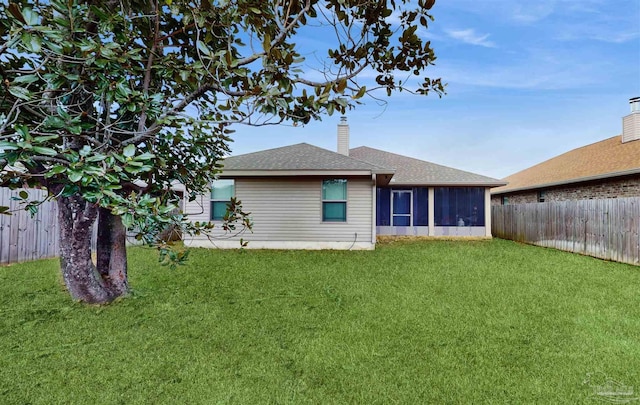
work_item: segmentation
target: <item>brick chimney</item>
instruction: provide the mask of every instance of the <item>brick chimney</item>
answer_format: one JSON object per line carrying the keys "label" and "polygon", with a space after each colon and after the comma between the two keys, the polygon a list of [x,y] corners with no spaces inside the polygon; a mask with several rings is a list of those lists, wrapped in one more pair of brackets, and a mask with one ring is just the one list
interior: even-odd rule
{"label": "brick chimney", "polygon": [[347,116],[342,116],[338,125],[337,136],[337,152],[344,155],[349,156],[349,126],[347,122]]}
{"label": "brick chimney", "polygon": [[629,115],[623,117],[623,124],[622,141],[623,143],[632,141],[636,140],[640,140],[640,97],[634,97],[629,100],[631,111]]}

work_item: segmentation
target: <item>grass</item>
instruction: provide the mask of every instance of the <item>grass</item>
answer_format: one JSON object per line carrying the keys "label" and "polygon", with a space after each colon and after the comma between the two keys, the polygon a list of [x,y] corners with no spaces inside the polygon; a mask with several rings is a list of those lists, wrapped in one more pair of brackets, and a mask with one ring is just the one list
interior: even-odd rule
{"label": "grass", "polygon": [[[140,403],[297,403],[592,403],[594,388],[608,377],[640,390],[640,268],[501,240],[467,242],[439,241],[387,242],[373,252],[239,251],[193,250],[189,265],[173,271],[157,265],[156,252],[142,248],[130,249],[130,279],[135,292],[130,298],[106,307],[85,306],[71,302],[61,286],[56,260],[32,262],[0,268],[0,403],[97,403],[101,404]],[[583,384],[588,373],[592,373],[591,384]]]}

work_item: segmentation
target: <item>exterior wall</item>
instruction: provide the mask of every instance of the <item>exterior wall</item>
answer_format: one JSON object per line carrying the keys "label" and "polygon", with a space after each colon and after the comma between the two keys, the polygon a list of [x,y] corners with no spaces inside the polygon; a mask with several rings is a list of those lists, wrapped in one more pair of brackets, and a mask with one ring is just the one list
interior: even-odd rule
{"label": "exterior wall", "polygon": [[446,227],[435,227],[435,232],[434,236],[441,237],[455,236],[456,237],[491,237],[491,229],[490,225],[487,227],[476,226],[472,227],[467,226],[453,227],[452,226]]}
{"label": "exterior wall", "polygon": [[537,202],[537,191],[524,191],[510,194],[492,195],[491,198],[491,205],[502,205],[502,197],[504,196],[508,198],[508,205],[517,204],[532,203]]}
{"label": "exterior wall", "polygon": [[[605,180],[554,188],[542,189],[545,193],[545,201],[555,201],[597,199],[632,197],[640,196],[640,175],[609,180]],[[538,190],[528,190],[526,191],[492,196],[491,201],[492,205],[502,205],[502,195],[508,197],[508,204],[517,204],[538,202]]]}
{"label": "exterior wall", "polygon": [[422,236],[445,237],[449,237],[453,236],[458,237],[490,237],[490,227],[476,226],[473,227],[469,226],[453,226],[449,227],[439,226],[434,226],[432,229],[427,226],[406,227],[392,226],[376,226],[377,235],[384,236]]}
{"label": "exterior wall", "polygon": [[430,236],[429,230],[429,226],[415,226],[411,227],[399,226],[376,226],[376,234],[383,236]]}
{"label": "exterior wall", "polygon": [[[242,203],[243,211],[252,213],[253,231],[229,238],[221,230],[213,234],[219,236],[211,241],[205,236],[192,237],[185,240],[185,245],[207,247],[238,248],[240,237],[249,242],[247,248],[306,249],[373,249],[375,241],[372,224],[373,215],[372,188],[372,181],[370,177],[348,178],[347,187],[347,223],[322,222],[322,178],[299,178],[235,178],[235,195]],[[208,195],[202,195],[192,202],[186,202],[186,212],[192,221],[209,221],[210,200]]]}

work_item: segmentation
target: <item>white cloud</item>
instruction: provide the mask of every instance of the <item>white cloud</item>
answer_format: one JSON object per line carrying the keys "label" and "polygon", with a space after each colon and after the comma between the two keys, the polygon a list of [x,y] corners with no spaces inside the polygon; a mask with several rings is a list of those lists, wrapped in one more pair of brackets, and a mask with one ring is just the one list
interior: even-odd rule
{"label": "white cloud", "polygon": [[512,3],[511,17],[517,22],[528,24],[535,23],[546,18],[555,11],[556,3],[555,1],[548,1],[532,2],[528,1],[525,3]]}
{"label": "white cloud", "polygon": [[433,69],[432,73],[440,76],[453,86],[462,85],[477,87],[544,91],[553,90],[579,89],[604,83],[616,76],[619,72],[615,64],[605,61],[597,64],[583,63],[594,58],[594,53],[590,51],[572,51],[566,48],[559,49],[531,48],[522,53],[506,55],[497,63],[487,64],[465,59],[453,60],[445,60]]}
{"label": "white cloud", "polygon": [[476,33],[474,29],[466,29],[462,30],[445,30],[448,36],[455,39],[465,43],[478,46],[489,47],[496,47],[496,44],[492,41],[488,41],[489,34],[484,34],[484,35]]}

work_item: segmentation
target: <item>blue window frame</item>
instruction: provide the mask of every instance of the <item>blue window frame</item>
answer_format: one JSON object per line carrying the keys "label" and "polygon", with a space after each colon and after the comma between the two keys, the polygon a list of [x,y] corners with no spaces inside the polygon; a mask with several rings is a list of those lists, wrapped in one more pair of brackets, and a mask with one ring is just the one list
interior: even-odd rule
{"label": "blue window frame", "polygon": [[329,180],[324,180],[322,184],[322,222],[346,222],[347,216],[347,179],[331,179]]}
{"label": "blue window frame", "polygon": [[485,189],[481,187],[439,187],[434,189],[435,226],[485,226]]}
{"label": "blue window frame", "polygon": [[212,184],[210,200],[211,198],[210,209],[210,220],[215,221],[222,221],[227,212],[228,204],[235,194],[235,187],[234,180],[230,179],[226,179],[224,180],[215,180]]}

